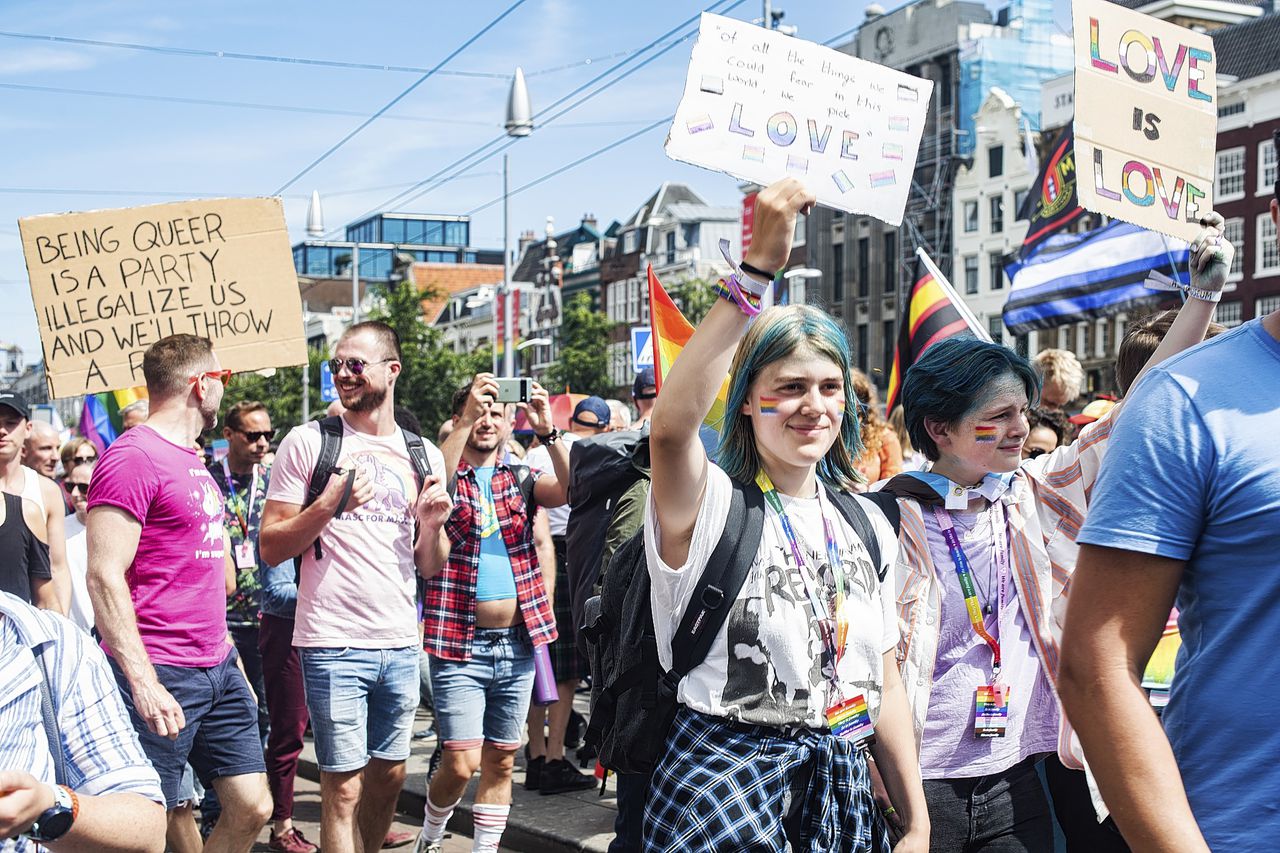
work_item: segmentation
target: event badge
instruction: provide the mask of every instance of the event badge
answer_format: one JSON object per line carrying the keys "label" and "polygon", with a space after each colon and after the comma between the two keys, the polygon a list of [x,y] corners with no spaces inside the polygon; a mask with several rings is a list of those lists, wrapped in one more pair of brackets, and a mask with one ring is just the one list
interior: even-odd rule
{"label": "event badge", "polygon": [[237,569],[243,570],[252,569],[256,567],[255,549],[252,541],[248,540],[234,545],[235,562]]}
{"label": "event badge", "polygon": [[874,730],[866,700],[862,694],[857,694],[852,698],[834,705],[827,709],[826,716],[831,733],[837,737],[855,742],[870,741],[874,739]]}
{"label": "event badge", "polygon": [[976,738],[997,738],[1006,736],[1010,686],[1001,684],[980,686],[976,689],[974,731]]}

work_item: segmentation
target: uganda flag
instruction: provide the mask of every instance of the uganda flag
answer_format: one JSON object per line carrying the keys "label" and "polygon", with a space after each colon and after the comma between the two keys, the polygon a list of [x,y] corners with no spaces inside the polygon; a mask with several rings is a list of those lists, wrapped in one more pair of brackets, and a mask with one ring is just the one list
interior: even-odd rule
{"label": "uganda flag", "polygon": [[898,341],[890,374],[887,392],[886,414],[891,414],[897,405],[906,371],[929,347],[943,339],[962,334],[969,334],[984,339],[989,339],[947,281],[922,252],[918,251],[914,279],[899,315]]}

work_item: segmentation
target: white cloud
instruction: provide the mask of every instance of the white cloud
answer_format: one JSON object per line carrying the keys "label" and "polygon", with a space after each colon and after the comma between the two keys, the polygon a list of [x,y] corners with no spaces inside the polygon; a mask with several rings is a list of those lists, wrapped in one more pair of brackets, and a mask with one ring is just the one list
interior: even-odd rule
{"label": "white cloud", "polygon": [[0,74],[24,74],[55,71],[72,71],[83,70],[93,67],[95,61],[85,52],[39,47],[0,53]]}

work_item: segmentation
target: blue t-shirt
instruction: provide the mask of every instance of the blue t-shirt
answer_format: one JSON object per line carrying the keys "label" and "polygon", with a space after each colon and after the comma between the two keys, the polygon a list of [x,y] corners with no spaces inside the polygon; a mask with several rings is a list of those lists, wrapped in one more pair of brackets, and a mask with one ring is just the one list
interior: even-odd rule
{"label": "blue t-shirt", "polygon": [[1280,829],[1280,727],[1275,724],[1280,685],[1273,669],[1280,636],[1280,449],[1280,345],[1256,319],[1167,361],[1144,378],[1119,416],[1083,530],[1076,541],[1187,561],[1177,598],[1182,643],[1164,722],[1197,822],[1214,850],[1270,850]]}
{"label": "blue t-shirt", "polygon": [[508,551],[499,526],[492,486],[492,480],[495,470],[494,465],[474,468],[481,505],[481,543],[476,585],[476,600],[481,601],[512,599],[517,597],[513,568]]}

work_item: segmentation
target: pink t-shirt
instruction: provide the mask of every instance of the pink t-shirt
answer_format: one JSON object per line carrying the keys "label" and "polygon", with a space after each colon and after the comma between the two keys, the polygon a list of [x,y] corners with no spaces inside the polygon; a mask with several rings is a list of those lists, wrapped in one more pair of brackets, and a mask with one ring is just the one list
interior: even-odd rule
{"label": "pink t-shirt", "polygon": [[[304,551],[295,619],[294,645],[299,647],[384,649],[417,646],[418,640],[415,594],[414,527],[412,508],[418,494],[417,483],[403,435],[399,430],[388,436],[375,436],[353,431],[345,421],[339,468],[363,467],[375,487],[373,500],[328,522],[320,536],[322,557],[317,561],[311,546]],[[293,428],[279,446],[267,495],[269,500],[302,506],[322,442],[317,422]],[[433,443],[424,440],[432,471],[444,472],[444,459]]]}
{"label": "pink t-shirt", "polygon": [[126,432],[110,446],[93,471],[88,499],[89,512],[100,506],[117,506],[143,524],[134,562],[126,573],[141,639],[153,664],[187,667],[213,667],[229,654],[226,623],[225,548],[222,495],[196,450],[174,444],[144,424]]}

